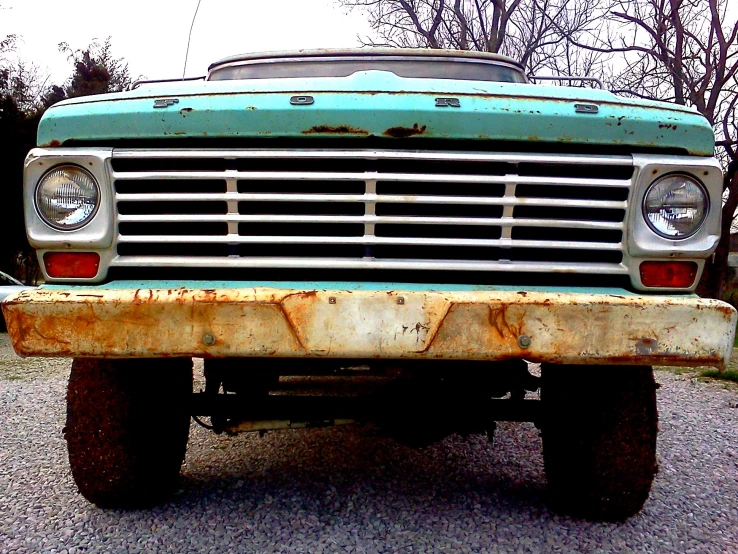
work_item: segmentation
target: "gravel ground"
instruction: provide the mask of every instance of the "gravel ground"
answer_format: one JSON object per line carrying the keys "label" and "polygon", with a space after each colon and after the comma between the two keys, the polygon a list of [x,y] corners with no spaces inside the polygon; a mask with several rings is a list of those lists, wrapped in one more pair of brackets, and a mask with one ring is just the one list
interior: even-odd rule
{"label": "gravel ground", "polygon": [[424,450],[412,450],[375,435],[369,427],[274,432],[264,436],[217,437],[193,425],[180,491],[169,504],[149,511],[100,511],[77,495],[67,466],[62,432],[67,365],[65,360],[20,360],[9,350],[7,335],[0,335],[0,445],[0,552],[368,552],[502,552],[523,553],[668,552],[721,553],[738,552],[738,389],[715,383],[703,383],[684,375],[658,370],[660,419],[659,472],[650,498],[641,514],[622,524],[599,524],[559,517],[547,510],[540,439],[532,424],[500,424],[493,448],[483,437],[451,438]]}

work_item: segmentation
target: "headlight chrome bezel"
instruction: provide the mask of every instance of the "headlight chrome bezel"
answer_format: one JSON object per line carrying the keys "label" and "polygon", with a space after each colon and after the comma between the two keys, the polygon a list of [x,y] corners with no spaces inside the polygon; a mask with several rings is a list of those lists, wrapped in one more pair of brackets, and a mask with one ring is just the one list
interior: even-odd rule
{"label": "headlight chrome bezel", "polygon": [[[697,234],[704,225],[708,218],[711,208],[710,196],[708,191],[704,184],[695,176],[685,172],[679,171],[665,174],[660,176],[648,185],[643,195],[641,207],[642,216],[649,229],[658,236],[665,239],[675,241],[680,241],[688,239]],[[676,177],[681,178],[691,182],[699,189],[702,195],[703,210],[699,223],[688,233],[680,235],[671,235],[663,232],[658,229],[651,220],[648,215],[647,204],[649,195],[653,189],[664,181]]]}
{"label": "headlight chrome bezel", "polygon": [[[102,194],[100,185],[98,181],[92,173],[79,165],[71,163],[65,163],[54,166],[43,174],[36,184],[34,194],[34,207],[37,214],[43,223],[56,231],[69,232],[76,231],[86,226],[92,222],[99,211],[102,200]],[[61,225],[53,221],[46,215],[41,207],[40,191],[46,180],[52,173],[65,169],[81,173],[89,179],[94,186],[95,194],[95,205],[92,211],[81,221],[73,225]]]}

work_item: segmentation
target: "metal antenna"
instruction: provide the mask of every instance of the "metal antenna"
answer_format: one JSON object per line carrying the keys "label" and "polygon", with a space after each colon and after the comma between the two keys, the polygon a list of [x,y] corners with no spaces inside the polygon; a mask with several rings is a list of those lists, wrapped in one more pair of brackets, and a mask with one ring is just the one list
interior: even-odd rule
{"label": "metal antenna", "polygon": [[183,72],[182,76],[182,80],[184,80],[185,76],[190,46],[192,32],[194,27],[194,25],[200,6],[201,0],[198,0],[197,6],[192,19],[191,26],[189,33],[185,58]]}

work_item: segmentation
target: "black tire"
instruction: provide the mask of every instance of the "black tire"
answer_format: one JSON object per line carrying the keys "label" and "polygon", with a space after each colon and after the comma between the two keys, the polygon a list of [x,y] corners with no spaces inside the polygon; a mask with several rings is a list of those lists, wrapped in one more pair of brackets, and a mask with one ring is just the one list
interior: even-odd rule
{"label": "black tire", "polygon": [[542,370],[541,398],[545,417],[541,423],[544,461],[552,507],[560,513],[600,521],[623,521],[639,512],[648,497],[653,479],[657,471],[656,450],[658,423],[654,378],[652,367],[544,366]]}
{"label": "black tire", "polygon": [[113,360],[75,359],[72,366],[67,395],[67,422],[64,430],[72,474],[79,491],[86,499],[100,507],[129,509],[149,507],[164,501],[174,492],[185,453],[189,430],[190,416],[187,402],[192,391],[192,359]]}

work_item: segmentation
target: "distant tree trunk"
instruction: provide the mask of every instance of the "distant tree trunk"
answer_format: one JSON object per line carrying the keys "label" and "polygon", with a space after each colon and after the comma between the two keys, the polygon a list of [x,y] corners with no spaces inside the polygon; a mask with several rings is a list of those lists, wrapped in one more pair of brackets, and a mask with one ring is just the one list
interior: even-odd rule
{"label": "distant tree trunk", "polygon": [[730,231],[735,219],[729,215],[735,213],[738,207],[738,171],[734,162],[725,177],[726,187],[731,192],[723,207],[723,217],[721,223],[721,237],[717,248],[712,258],[708,259],[705,268],[702,279],[696,292],[701,296],[722,299],[724,295],[726,282],[729,272],[728,260],[730,251],[731,235]]}

